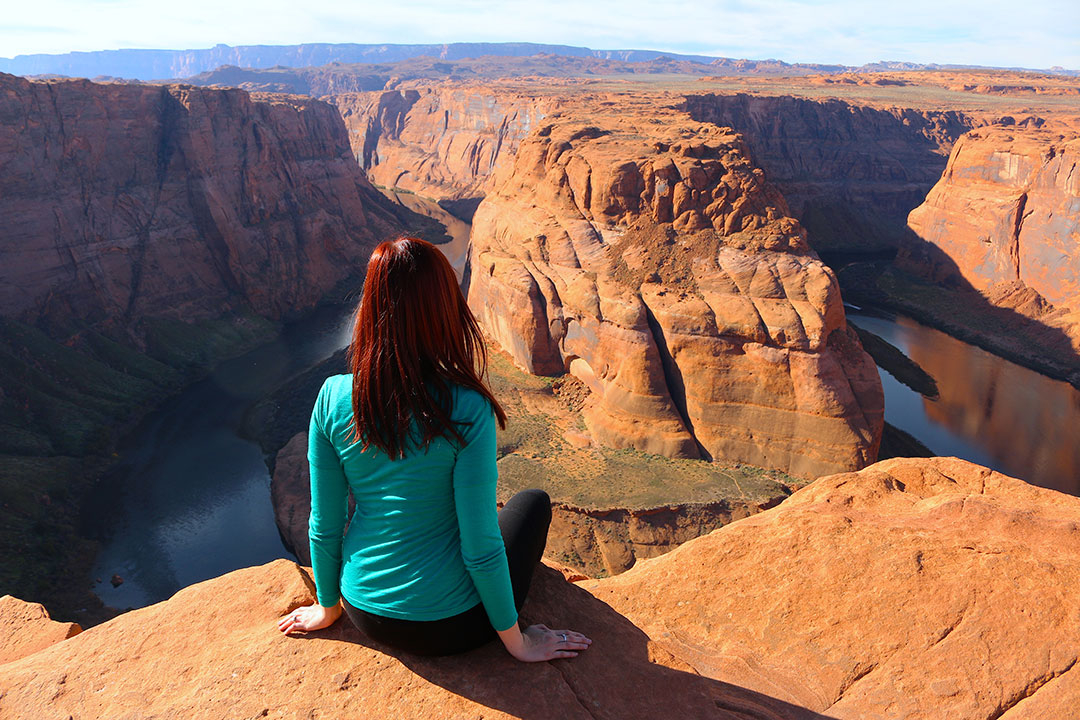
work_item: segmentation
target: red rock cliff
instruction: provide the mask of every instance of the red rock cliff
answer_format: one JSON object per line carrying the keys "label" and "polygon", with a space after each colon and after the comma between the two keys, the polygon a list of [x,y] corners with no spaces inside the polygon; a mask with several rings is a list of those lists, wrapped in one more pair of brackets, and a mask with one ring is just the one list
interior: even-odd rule
{"label": "red rock cliff", "polygon": [[344,93],[329,98],[340,108],[346,123],[355,155],[374,182],[387,187],[398,187],[436,198],[469,198],[483,195],[496,162],[502,157],[513,156],[519,142],[556,103],[552,100],[478,86],[462,86],[361,93]]}
{"label": "red rock cliff", "polygon": [[761,167],[787,200],[792,212],[808,230],[810,243],[818,252],[837,251],[861,252],[897,247],[903,235],[907,214],[921,202],[942,173],[950,147],[962,133],[985,121],[960,112],[898,108],[881,109],[835,100],[813,100],[788,96],[770,97],[765,96],[700,94],[687,96],[681,106],[695,119],[733,128],[745,137],[753,161]]}
{"label": "red rock cliff", "polygon": [[787,215],[785,202],[748,160],[743,140],[726,129],[694,123],[678,112],[591,116],[588,123],[567,118],[541,128],[523,141],[513,163],[502,164],[474,219],[469,302],[490,334],[528,371],[544,374],[569,370],[593,390],[585,415],[593,438],[604,444],[673,456],[726,458],[807,476],[861,467],[874,461],[882,427],[883,392],[873,363],[847,331],[836,279],[807,246],[799,223]]}
{"label": "red rock cliff", "polygon": [[921,238],[948,256],[933,269],[937,278],[957,275],[978,290],[986,290],[997,283],[1020,281],[1054,304],[1080,305],[1080,137],[1075,126],[1055,124],[1043,127],[997,126],[975,130],[963,136],[955,145],[944,173],[924,202],[909,215],[909,226]]}
{"label": "red rock cliff", "polygon": [[351,156],[344,124],[333,106],[319,101],[268,97],[256,99],[239,90],[210,90],[179,86],[105,85],[79,81],[41,83],[0,74],[0,212],[6,225],[0,240],[0,313],[33,322],[40,319],[128,325],[144,316],[168,316],[188,320],[240,309],[275,318],[307,309],[344,278],[361,270],[373,243],[397,228]]}

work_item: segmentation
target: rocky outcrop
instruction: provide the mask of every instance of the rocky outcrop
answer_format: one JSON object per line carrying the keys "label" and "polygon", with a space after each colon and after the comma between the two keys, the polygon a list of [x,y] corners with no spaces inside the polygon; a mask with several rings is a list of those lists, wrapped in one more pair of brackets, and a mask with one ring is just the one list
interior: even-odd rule
{"label": "rocky outcrop", "polygon": [[513,163],[503,163],[474,217],[469,302],[488,332],[525,370],[543,375],[569,371],[593,390],[584,415],[593,438],[604,444],[671,456],[725,458],[805,476],[861,467],[874,460],[882,426],[882,393],[875,367],[847,327],[835,278],[808,247],[799,224],[787,215],[785,202],[748,160],[743,140],[726,129],[691,123],[680,112],[657,116],[655,109],[646,115],[592,116],[588,122],[565,118],[542,127],[522,142]]}
{"label": "rocky outcrop", "polygon": [[25,602],[9,595],[0,597],[0,665],[35,653],[81,632],[81,627],[75,623],[53,621],[44,607],[40,604]]}
{"label": "rocky outcrop", "polygon": [[[1052,376],[1066,379],[1080,388],[1080,186],[1080,120],[1059,118],[1047,123],[1030,119],[1018,124],[1003,124],[970,132],[956,144],[945,172],[926,199],[909,217],[910,234],[900,252],[901,266],[934,282],[971,296],[965,304],[985,308],[983,315],[994,321],[974,323],[963,331],[979,340],[988,335],[984,346]],[[994,323],[1007,329],[1006,333],[994,332]]]}
{"label": "rocky outcrop", "polygon": [[[958,140],[942,177],[927,196],[925,202],[911,212],[908,223],[917,236],[938,251],[927,258],[933,278],[941,281],[956,276],[982,292],[997,284],[1019,281],[1053,304],[1080,306],[1080,134],[1075,127],[1053,123],[1039,128],[1035,122],[1027,126],[998,126],[972,131]],[[1027,315],[1045,309],[1029,307]]]}
{"label": "rocky outcrop", "polygon": [[783,194],[794,216],[807,228],[811,245],[819,252],[860,252],[895,249],[903,238],[907,214],[921,202],[940,177],[952,144],[967,130],[985,121],[960,112],[895,108],[883,109],[836,100],[816,100],[787,96],[768,96],[700,94],[687,96],[681,106],[696,120],[733,128],[745,137],[752,159]]}
{"label": "rocky outcrop", "polygon": [[608,718],[657,717],[854,720],[903,717],[912,719],[1071,718],[1080,699],[1080,602],[1074,583],[1080,568],[1080,499],[1033,487],[960,460],[892,460],[864,470],[821,479],[772,510],[736,522],[614,578],[570,583],[557,570],[539,568],[522,615],[524,621],[578,629],[594,639],[593,647],[572,660],[530,666],[517,663],[495,642],[460,658],[418,658],[372,642],[344,621],[307,637],[282,638],[274,620],[315,597],[308,572],[285,560],[239,571],[184,589],[166,602],[131,612],[0,668],[0,715],[35,719],[46,713],[84,717],[290,717],[296,713],[332,717]]}
{"label": "rocky outcrop", "polygon": [[0,247],[0,314],[32,322],[129,327],[146,316],[192,320],[246,311],[273,319],[296,314],[310,307],[338,283],[361,271],[373,244],[399,227],[353,161],[342,119],[331,105],[313,100],[269,97],[254,99],[244,91],[93,83],[82,81],[41,83],[0,74],[0,160],[6,170],[0,178],[0,210],[6,225]]}
{"label": "rocky outcrop", "polygon": [[341,109],[356,157],[375,184],[405,189],[438,199],[475,197],[483,195],[496,162],[503,156],[513,156],[519,142],[558,102],[513,91],[500,91],[482,86],[427,88],[364,93],[341,93],[329,99]]}
{"label": "rocky outcrop", "polygon": [[770,511],[736,522],[619,576],[583,586],[637,624],[667,651],[690,662],[700,674],[768,694],[832,718],[1071,718],[1080,700],[1080,596],[1074,590],[1080,567],[1080,499],[1045,490],[957,459],[888,460],[861,471],[820,479]]}

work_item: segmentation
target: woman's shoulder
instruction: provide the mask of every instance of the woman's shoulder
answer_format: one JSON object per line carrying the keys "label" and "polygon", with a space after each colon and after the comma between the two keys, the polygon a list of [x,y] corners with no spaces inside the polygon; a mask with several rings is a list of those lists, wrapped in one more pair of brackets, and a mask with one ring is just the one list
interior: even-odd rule
{"label": "woman's shoulder", "polygon": [[351,412],[352,376],[348,374],[341,374],[327,377],[319,392],[315,402],[317,411],[321,405],[323,413],[329,412],[338,405],[347,404]]}
{"label": "woman's shoulder", "polygon": [[460,420],[470,421],[492,415],[492,406],[487,397],[476,389],[464,385],[454,384],[452,388],[453,404],[453,413],[455,420]]}

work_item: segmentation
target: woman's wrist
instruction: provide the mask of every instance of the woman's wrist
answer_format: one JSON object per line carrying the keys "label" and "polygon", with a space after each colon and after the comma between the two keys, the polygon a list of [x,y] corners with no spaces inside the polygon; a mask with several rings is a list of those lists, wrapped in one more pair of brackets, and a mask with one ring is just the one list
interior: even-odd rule
{"label": "woman's wrist", "polygon": [[519,659],[525,650],[525,641],[517,622],[510,627],[501,631],[497,631],[500,639],[509,653]]}

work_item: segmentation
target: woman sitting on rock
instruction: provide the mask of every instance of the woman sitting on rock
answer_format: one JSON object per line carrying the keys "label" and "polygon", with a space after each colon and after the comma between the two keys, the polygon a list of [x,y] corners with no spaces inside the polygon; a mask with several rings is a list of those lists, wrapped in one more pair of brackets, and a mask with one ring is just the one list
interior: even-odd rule
{"label": "woman sitting on rock", "polygon": [[[519,661],[537,661],[573,657],[592,642],[580,633],[534,625],[520,631],[517,618],[545,545],[551,514],[549,497],[540,489],[518,493],[497,513],[495,419],[504,427],[506,414],[482,380],[487,357],[480,329],[465,301],[449,262],[433,245],[417,238],[382,243],[371,256],[349,353],[351,374],[328,377],[315,402],[309,433],[311,508],[309,533],[318,604],[302,607],[281,619],[278,627],[286,634],[329,627],[343,612],[369,638],[417,655],[444,655],[475,649],[497,636]],[[349,490],[357,505],[345,533]]]}

